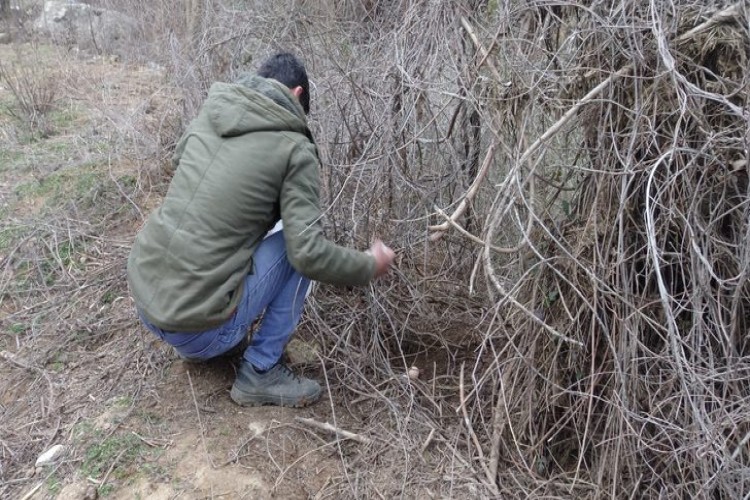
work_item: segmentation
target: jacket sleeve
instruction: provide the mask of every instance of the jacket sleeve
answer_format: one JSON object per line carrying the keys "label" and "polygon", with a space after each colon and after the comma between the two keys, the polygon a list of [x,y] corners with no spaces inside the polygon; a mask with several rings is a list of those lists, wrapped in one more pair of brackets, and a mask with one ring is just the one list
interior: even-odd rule
{"label": "jacket sleeve", "polygon": [[171,165],[173,171],[177,169],[179,165],[182,156],[185,150],[190,131],[189,127],[183,134],[178,141],[175,147],[171,160]]}
{"label": "jacket sleeve", "polygon": [[287,172],[282,184],[280,199],[281,216],[284,224],[284,234],[288,257],[292,265],[298,272],[311,279],[337,285],[363,285],[371,281],[375,273],[375,259],[369,254],[340,246],[327,239],[324,235],[320,221],[321,213],[319,195],[319,161],[314,147],[310,142],[298,144],[291,153]]}

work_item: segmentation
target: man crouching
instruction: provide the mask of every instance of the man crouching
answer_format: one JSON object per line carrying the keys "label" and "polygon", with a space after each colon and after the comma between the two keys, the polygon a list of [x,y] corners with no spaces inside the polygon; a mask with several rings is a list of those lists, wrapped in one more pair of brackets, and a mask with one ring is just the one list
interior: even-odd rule
{"label": "man crouching", "polygon": [[[303,64],[291,54],[281,53],[266,60],[255,74],[243,74],[236,83],[214,83],[199,113],[179,140],[173,160],[176,170],[162,205],[152,213],[136,238],[128,261],[128,281],[141,321],[153,333],[174,347],[181,358],[200,362],[225,354],[237,346],[244,347],[249,326],[262,314],[262,320],[245,351],[230,397],[240,405],[274,404],[299,408],[317,400],[322,389],[316,381],[296,375],[281,362],[282,354],[299,321],[310,280],[340,285],[364,285],[387,272],[395,258],[392,250],[377,240],[366,253],[342,247],[325,238],[320,224],[319,161],[317,150],[306,120],[310,103],[308,78]],[[281,220],[284,229],[269,235],[269,231]]]}

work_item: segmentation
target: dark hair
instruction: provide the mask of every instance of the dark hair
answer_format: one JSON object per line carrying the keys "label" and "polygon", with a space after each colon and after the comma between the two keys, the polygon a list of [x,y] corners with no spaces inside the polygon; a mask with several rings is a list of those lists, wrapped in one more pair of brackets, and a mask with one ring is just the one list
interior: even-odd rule
{"label": "dark hair", "polygon": [[303,91],[299,98],[305,114],[309,113],[310,104],[309,87],[309,80],[303,63],[290,53],[278,53],[265,60],[258,69],[257,74],[262,77],[275,79],[291,89],[298,86],[302,87]]}

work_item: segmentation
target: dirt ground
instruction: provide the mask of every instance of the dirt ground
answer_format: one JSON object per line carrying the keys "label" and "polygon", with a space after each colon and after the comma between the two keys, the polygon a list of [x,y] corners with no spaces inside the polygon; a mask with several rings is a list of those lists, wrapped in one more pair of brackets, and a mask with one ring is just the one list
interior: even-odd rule
{"label": "dirt ground", "polygon": [[[16,102],[12,82],[0,80],[0,327],[0,497],[32,499],[135,498],[329,498],[333,482],[354,484],[359,480],[342,466],[342,457],[367,456],[367,444],[337,438],[297,419],[306,418],[347,428],[347,416],[335,414],[329,393],[316,406],[300,410],[236,407],[227,396],[236,370],[231,360],[202,365],[184,363],[137,324],[124,280],[124,268],[130,242],[147,214],[157,204],[168,179],[159,153],[180,125],[174,114],[180,101],[158,68],[128,66],[106,58],[73,55],[51,47],[0,46],[0,62],[21,88],[34,84],[38,95],[27,98],[39,101],[45,88],[54,89],[54,97],[44,122],[33,127]],[[289,356],[296,369],[322,376],[311,342],[296,341]],[[64,445],[65,454],[51,465],[35,467],[36,458],[54,445]]]}
{"label": "dirt ground", "polygon": [[[326,407],[324,403],[307,410],[288,410],[270,407],[256,408],[239,408],[227,398],[234,371],[231,363],[215,363],[204,366],[188,365],[178,360],[167,360],[155,383],[141,389],[142,394],[113,396],[101,404],[102,412],[87,421],[85,433],[104,437],[99,444],[100,471],[117,471],[110,487],[104,492],[113,498],[282,498],[314,498],[331,476],[340,474],[337,461],[329,448],[333,445],[309,432],[295,420],[301,416],[325,421]],[[74,473],[74,480],[60,488],[57,498],[80,498],[79,492],[97,483],[88,477],[76,478]],[[112,442],[112,451],[107,449],[107,442]],[[47,491],[36,497],[47,497]]]}

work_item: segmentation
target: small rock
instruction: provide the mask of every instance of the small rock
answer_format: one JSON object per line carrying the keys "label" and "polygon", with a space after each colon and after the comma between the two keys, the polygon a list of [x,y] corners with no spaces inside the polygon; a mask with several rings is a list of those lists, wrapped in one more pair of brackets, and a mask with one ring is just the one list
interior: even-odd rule
{"label": "small rock", "polygon": [[64,456],[67,451],[66,447],[58,444],[52,447],[48,450],[39,456],[35,463],[36,467],[41,467],[51,465],[57,461]]}
{"label": "small rock", "polygon": [[319,351],[319,347],[314,342],[307,342],[297,338],[294,338],[287,344],[285,352],[291,364],[314,364],[318,361],[317,352]]}
{"label": "small rock", "polygon": [[97,500],[98,494],[96,487],[84,481],[80,481],[72,483],[66,485],[61,489],[56,497],[56,500]]}

